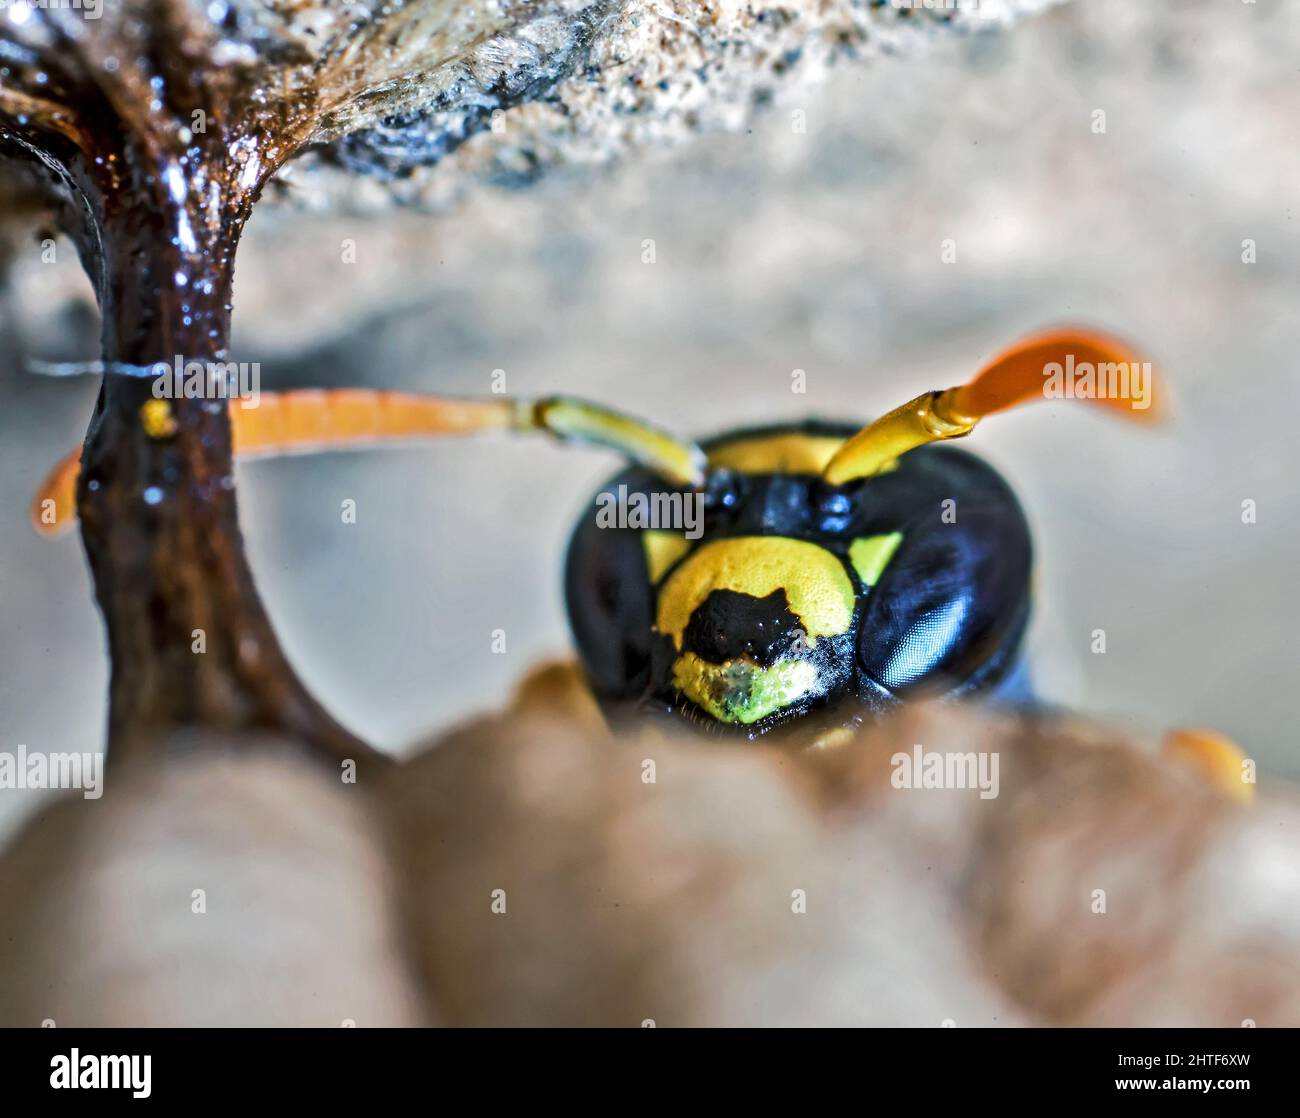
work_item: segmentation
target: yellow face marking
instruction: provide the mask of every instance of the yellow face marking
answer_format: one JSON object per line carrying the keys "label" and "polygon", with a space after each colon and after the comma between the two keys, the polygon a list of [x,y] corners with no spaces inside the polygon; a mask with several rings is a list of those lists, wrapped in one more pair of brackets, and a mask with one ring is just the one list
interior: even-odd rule
{"label": "yellow face marking", "polygon": [[674,661],[673,682],[677,689],[718,721],[751,724],[820,688],[817,670],[811,662],[800,660],[783,660],[765,669],[745,660],[735,660],[719,665],[706,662],[688,651]]}
{"label": "yellow face marking", "polygon": [[681,534],[669,531],[657,530],[646,530],[641,533],[650,584],[656,585],[670,568],[690,549],[691,543]]}
{"label": "yellow face marking", "polygon": [[849,561],[865,586],[874,586],[893,556],[902,539],[902,533],[895,532],[856,539],[849,545]]}
{"label": "yellow face marking", "polygon": [[783,537],[739,537],[708,542],[683,561],[668,578],[659,595],[657,629],[671,636],[678,651],[682,649],[683,633],[694,610],[705,601],[713,590],[725,589],[761,598],[783,589],[790,609],[795,613],[810,641],[821,636],[836,636],[850,628],[855,601],[854,587],[839,558],[815,544]]}
{"label": "yellow face marking", "polygon": [[792,432],[746,437],[723,443],[709,452],[710,467],[727,469],[746,474],[784,473],[817,475],[821,473],[845,440],[839,436],[818,436]]}

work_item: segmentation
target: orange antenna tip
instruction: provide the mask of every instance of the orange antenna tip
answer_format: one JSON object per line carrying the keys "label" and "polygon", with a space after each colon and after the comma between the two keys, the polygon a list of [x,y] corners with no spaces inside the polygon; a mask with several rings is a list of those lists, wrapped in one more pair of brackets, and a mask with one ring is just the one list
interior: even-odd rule
{"label": "orange antenna tip", "polygon": [[1047,330],[1026,338],[994,357],[967,384],[943,391],[925,393],[870,424],[847,441],[827,464],[823,477],[837,486],[876,474],[903,453],[934,441],[966,436],[983,417],[1038,399],[1082,399],[1139,422],[1152,422],[1161,418],[1163,390],[1157,383],[1151,363],[1143,360],[1123,342],[1095,331],[1070,327]]}
{"label": "orange antenna tip", "polygon": [[81,450],[79,445],[76,450],[69,453],[53,467],[40,486],[32,502],[30,510],[31,521],[37,532],[45,536],[54,536],[71,527],[76,522],[76,485],[80,470]]}

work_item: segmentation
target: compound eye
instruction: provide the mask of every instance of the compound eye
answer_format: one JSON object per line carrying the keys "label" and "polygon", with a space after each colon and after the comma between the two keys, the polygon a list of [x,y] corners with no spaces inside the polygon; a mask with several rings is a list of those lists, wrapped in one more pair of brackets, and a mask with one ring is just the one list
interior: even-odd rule
{"label": "compound eye", "polygon": [[622,699],[641,698],[649,682],[653,617],[653,582],[662,576],[688,546],[680,533],[649,531],[625,525],[608,514],[612,500],[624,508],[639,495],[676,492],[646,471],[635,469],[620,474],[598,493],[575,528],[568,550],[565,577],[566,605],[578,652],[594,689],[603,697]]}
{"label": "compound eye", "polygon": [[955,525],[929,520],[911,523],[876,584],[867,593],[858,630],[859,669],[871,680],[898,695],[976,691],[995,684],[1013,663],[1028,614],[1031,549],[1027,526],[1015,502],[991,501],[981,504],[967,500]]}

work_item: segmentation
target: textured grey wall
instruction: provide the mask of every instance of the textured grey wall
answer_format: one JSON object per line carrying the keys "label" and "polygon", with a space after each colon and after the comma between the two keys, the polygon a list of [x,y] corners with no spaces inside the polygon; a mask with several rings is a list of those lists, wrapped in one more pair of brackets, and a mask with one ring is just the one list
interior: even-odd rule
{"label": "textured grey wall", "polygon": [[[1105,323],[1143,344],[1164,368],[1176,408],[1168,428],[1149,434],[1058,404],[989,421],[970,443],[1006,471],[1023,496],[1040,539],[1039,606],[1030,641],[1040,688],[1049,699],[1141,729],[1202,722],[1230,732],[1272,772],[1300,773],[1295,743],[1300,512],[1294,439],[1279,428],[1300,411],[1296,183],[1300,181],[1299,12],[1292,4],[1098,0],[1056,9],[1006,34],[940,42],[926,56],[837,71],[820,92],[772,108],[748,131],[625,162],[594,180],[563,172],[525,193],[479,192],[442,221],[410,215],[281,220],[272,207],[255,215],[236,279],[237,355],[262,362],[266,385],[376,383],[473,393],[501,367],[513,392],[573,391],[613,401],[674,428],[705,434],[733,424],[815,413],[867,417],[929,387],[956,382],[1022,330],[1061,319]],[[251,465],[240,470],[242,513],[263,592],[291,655],[328,706],[361,732],[394,749],[475,709],[496,705],[531,663],[567,648],[558,574],[568,525],[613,462],[599,454],[487,441]],[[100,741],[106,665],[78,542],[40,542],[25,526],[25,505],[44,468],[83,431],[94,386],[18,378],[10,358],[0,373],[0,748],[86,748]],[[31,252],[15,272],[19,301],[7,328],[48,338],[57,284]],[[358,524],[340,523],[341,499],[358,501]],[[791,395],[792,369],[807,370],[807,396]],[[357,241],[358,264],[340,263],[341,239]],[[1107,654],[1089,653],[1094,628],[1107,630]],[[490,632],[506,630],[508,654],[492,655]],[[1241,523],[1242,500],[1257,501],[1258,524]],[[957,263],[940,262],[943,239],[957,241]],[[1244,239],[1257,242],[1257,263],[1242,263]],[[656,264],[641,263],[645,238],[655,240]],[[65,317],[67,346],[83,331]]]}

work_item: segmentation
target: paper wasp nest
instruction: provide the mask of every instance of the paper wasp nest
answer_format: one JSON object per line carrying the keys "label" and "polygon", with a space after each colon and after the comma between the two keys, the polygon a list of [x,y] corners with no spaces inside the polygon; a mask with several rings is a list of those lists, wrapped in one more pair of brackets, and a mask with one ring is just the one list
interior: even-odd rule
{"label": "paper wasp nest", "polygon": [[701,131],[738,127],[774,99],[816,80],[833,63],[912,48],[935,34],[989,29],[1058,0],[989,0],[935,9],[882,0],[812,0],[783,4],[677,0],[573,0],[308,4],[178,0],[162,6],[164,21],[145,4],[77,0],[77,8],[12,10],[0,30],[0,78],[7,90],[58,104],[61,94],[73,101],[78,81],[117,88],[116,108],[167,133],[193,126],[154,95],[161,82],[176,83],[167,65],[181,60],[200,71],[191,84],[206,85],[247,104],[274,141],[308,153],[307,164],[294,178],[302,197],[318,201],[356,200],[353,173],[384,185],[361,194],[371,204],[394,198],[426,206],[445,204],[474,180],[523,186],[553,165],[599,164],[637,146],[675,142]]}

